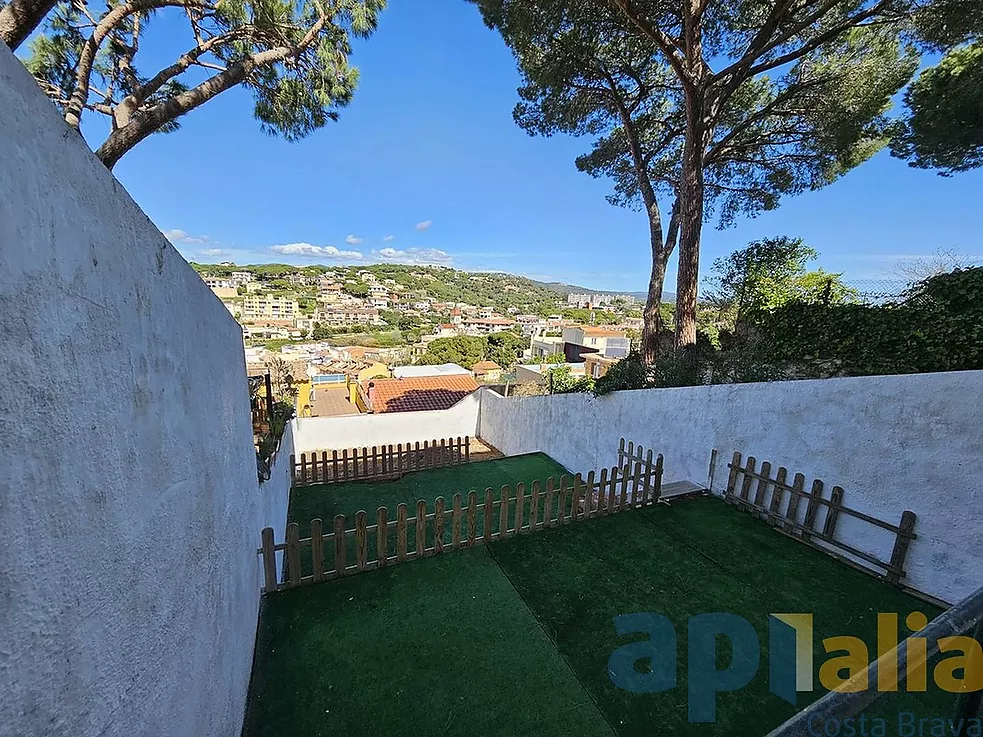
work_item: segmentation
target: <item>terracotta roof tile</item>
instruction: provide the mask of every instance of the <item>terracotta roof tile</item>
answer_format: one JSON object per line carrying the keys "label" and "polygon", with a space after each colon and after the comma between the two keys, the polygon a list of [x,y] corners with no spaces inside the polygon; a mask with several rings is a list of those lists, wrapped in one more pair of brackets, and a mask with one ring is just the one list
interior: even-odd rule
{"label": "terracotta roof tile", "polygon": [[420,377],[409,377],[401,379],[373,379],[367,382],[373,411],[377,413],[434,410],[441,410],[449,408],[477,389],[478,385],[472,376],[464,374]]}
{"label": "terracotta roof tile", "polygon": [[500,370],[502,367],[493,361],[487,360],[483,360],[473,365],[472,370],[477,371],[487,371]]}

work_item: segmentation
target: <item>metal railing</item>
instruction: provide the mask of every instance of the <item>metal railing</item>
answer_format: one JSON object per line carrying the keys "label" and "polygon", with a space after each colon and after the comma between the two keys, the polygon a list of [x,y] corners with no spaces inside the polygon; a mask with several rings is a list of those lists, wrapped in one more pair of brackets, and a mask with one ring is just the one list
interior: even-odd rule
{"label": "metal railing", "polygon": [[[821,732],[828,720],[841,721],[856,716],[885,693],[877,690],[879,664],[889,665],[892,669],[897,662],[897,679],[899,684],[904,682],[908,671],[908,643],[914,637],[926,640],[926,654],[915,656],[921,665],[939,653],[939,639],[973,632],[973,637],[979,642],[983,636],[983,587],[981,587],[885,654],[872,663],[863,671],[853,676],[837,690],[830,692],[769,733],[766,737],[810,737]],[[956,703],[952,737],[962,737],[972,717],[978,715],[983,691],[962,693]],[[859,688],[864,690],[850,691]]]}

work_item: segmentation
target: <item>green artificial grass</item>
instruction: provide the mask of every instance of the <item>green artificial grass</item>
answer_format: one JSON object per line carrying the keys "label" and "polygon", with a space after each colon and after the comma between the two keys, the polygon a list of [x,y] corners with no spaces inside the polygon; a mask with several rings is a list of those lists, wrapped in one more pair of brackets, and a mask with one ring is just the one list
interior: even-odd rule
{"label": "green artificial grass", "polygon": [[[913,610],[937,617],[939,610],[778,533],[764,523],[713,498],[688,500],[557,527],[337,581],[276,594],[265,598],[245,735],[385,734],[390,735],[496,734],[551,735],[616,734],[620,737],[708,735],[761,737],[824,692],[817,673],[828,657],[821,640],[838,634],[860,637],[875,658],[877,612],[898,612],[904,637],[904,617]],[[760,662],[756,677],[740,690],[716,694],[716,723],[688,722],[687,622],[691,616],[718,612],[738,614],[750,622],[758,636]],[[545,456],[528,456],[415,474],[389,486],[365,484],[320,488],[318,495],[295,494],[294,502],[318,500],[326,521],[335,509],[347,514],[383,494],[390,508],[417,495],[429,501],[442,492],[429,479],[451,472],[472,474],[460,490],[500,485],[564,472]],[[614,617],[639,612],[661,613],[674,623],[677,637],[676,688],[659,693],[637,694],[615,687],[607,671],[611,653],[645,635],[616,635]],[[814,690],[793,707],[768,691],[768,614],[795,612],[814,613]],[[913,711],[917,717],[951,717],[955,698],[931,686],[927,694],[887,694],[865,711],[867,718],[883,717],[895,735],[898,711]],[[727,638],[717,638],[717,669],[727,668],[732,655]]]}
{"label": "green artificial grass", "polygon": [[[716,499],[700,499],[646,509],[494,543],[489,549],[619,735],[743,735],[759,737],[793,715],[798,710],[770,693],[768,686],[768,613],[814,612],[816,692],[799,695],[798,709],[823,694],[817,671],[827,656],[820,641],[831,635],[854,635],[864,640],[874,658],[877,612],[899,612],[902,622],[907,613],[917,609],[933,619],[939,610],[773,531],[763,522],[735,510]],[[687,707],[687,620],[693,615],[720,612],[739,614],[752,624],[761,642],[758,675],[743,689],[717,695],[717,722],[710,724],[689,723]],[[667,616],[676,627],[678,661],[676,689],[660,693],[634,694],[616,687],[606,674],[610,653],[644,635],[617,636],[614,616],[649,611]],[[914,711],[923,716],[950,716],[955,698],[934,690],[927,694],[892,694],[881,699],[865,713],[886,718],[893,734],[898,710]],[[718,668],[726,668],[730,660],[729,642],[718,638]]]}
{"label": "green artificial grass", "polygon": [[244,737],[389,736],[460,735],[607,737],[613,733],[502,572],[482,547],[311,587],[279,593],[265,598]]}

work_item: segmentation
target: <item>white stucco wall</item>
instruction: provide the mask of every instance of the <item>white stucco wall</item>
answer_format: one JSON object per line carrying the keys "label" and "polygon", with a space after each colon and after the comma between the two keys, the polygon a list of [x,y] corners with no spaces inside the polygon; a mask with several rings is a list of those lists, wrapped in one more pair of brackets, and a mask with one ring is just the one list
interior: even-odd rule
{"label": "white stucco wall", "polygon": [[10,51],[0,43],[0,367],[0,438],[0,736],[147,737],[204,735],[239,737],[256,631],[261,573],[256,553],[261,526],[282,518],[285,494],[258,488],[240,330],[225,308],[60,117]]}
{"label": "white stucco wall", "polygon": [[354,415],[331,417],[299,418],[295,420],[295,454],[313,451],[365,447],[457,437],[476,436],[480,402],[477,391],[447,410]]}
{"label": "white stucco wall", "polygon": [[[665,454],[665,480],[687,480],[706,484],[711,450],[720,450],[712,489],[720,494],[726,486],[727,464],[734,450],[749,455],[826,482],[827,496],[833,484],[844,487],[846,505],[896,524],[905,508],[916,512],[918,538],[909,549],[909,585],[948,601],[956,601],[983,584],[983,548],[977,540],[983,525],[983,371],[615,392],[602,398],[581,394],[506,399],[486,390],[482,395],[479,436],[508,454],[544,451],[575,472],[614,465],[619,437],[623,437]],[[841,517],[838,536],[887,560],[892,539],[867,525]]]}

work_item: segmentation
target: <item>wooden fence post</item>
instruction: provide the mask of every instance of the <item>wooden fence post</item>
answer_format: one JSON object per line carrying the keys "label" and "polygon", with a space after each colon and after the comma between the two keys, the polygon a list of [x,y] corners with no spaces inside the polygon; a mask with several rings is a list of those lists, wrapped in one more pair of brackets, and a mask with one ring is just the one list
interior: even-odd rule
{"label": "wooden fence post", "polygon": [[888,582],[896,585],[900,584],[907,554],[910,543],[915,536],[913,532],[916,520],[916,514],[909,510],[905,510],[902,515],[901,521],[899,526],[900,530],[897,534],[890,562],[892,569],[888,571],[886,578]]}
{"label": "wooden fence post", "polygon": [[483,513],[483,542],[486,544],[492,541],[493,517],[493,491],[490,487],[485,489],[485,497]]}
{"label": "wooden fence post", "polygon": [[377,513],[377,563],[378,567],[385,567],[388,563],[388,511],[387,507],[383,506],[378,508]]}
{"label": "wooden fence post", "polygon": [[454,494],[452,502],[452,549],[456,550],[460,548],[461,544],[462,505],[461,493]]}
{"label": "wooden fence post", "polygon": [[[763,461],[759,473],[761,477],[758,481],[754,498],[754,506],[760,508],[765,507],[765,500],[770,482],[771,465],[769,461]],[[760,509],[754,509],[754,516],[760,517],[764,517],[765,513]]]}
{"label": "wooden fence post", "polygon": [[434,530],[434,553],[439,554],[443,552],[444,540],[444,523],[445,501],[442,496],[435,499]]}
{"label": "wooden fence post", "polygon": [[834,486],[831,493],[830,504],[827,508],[826,516],[823,528],[822,536],[828,539],[833,539],[837,522],[840,512],[844,490],[839,486]]}
{"label": "wooden fence post", "polygon": [[744,469],[744,478],[741,486],[740,495],[738,502],[741,509],[745,511],[748,509],[750,491],[754,478],[752,475],[756,469],[756,460],[754,456],[748,456]]}
{"label": "wooden fence post", "polygon": [[530,531],[535,532],[538,526],[538,511],[540,495],[540,484],[539,480],[532,481],[531,494],[530,523]]}
{"label": "wooden fence post", "polygon": [[736,488],[737,478],[740,471],[742,454],[736,451],[732,458],[725,495],[725,501],[731,504],[736,503]]}
{"label": "wooden fence post", "polygon": [[524,511],[525,497],[525,484],[519,481],[516,485],[516,499],[515,522],[515,534],[518,535],[522,534]]}
{"label": "wooden fence post", "polygon": [[408,556],[407,551],[407,507],[405,503],[400,503],[397,507],[396,528],[397,550],[397,563],[402,563],[406,561]]}
{"label": "wooden fence post", "polygon": [[265,589],[267,593],[275,592],[279,588],[276,573],[276,565],[274,532],[272,528],[266,527],[261,531],[263,565],[265,582]]}
{"label": "wooden fence post", "polygon": [[584,502],[583,519],[588,519],[591,517],[591,513],[593,501],[593,492],[595,484],[595,473],[593,470],[588,473],[586,484],[584,491]]}
{"label": "wooden fence post", "polygon": [[606,513],[611,515],[615,510],[615,504],[617,493],[617,482],[619,468],[616,466],[611,468],[609,480],[609,486]]}
{"label": "wooden fence post", "polygon": [[606,494],[608,470],[604,467],[601,471],[598,486],[598,496],[595,514],[598,515],[605,513],[607,503]]}
{"label": "wooden fence post", "polygon": [[476,490],[471,490],[468,495],[467,528],[467,546],[472,547],[476,544],[477,534],[476,511],[477,513],[477,499]]}
{"label": "wooden fence post", "polygon": [[422,499],[417,502],[415,526],[415,554],[417,559],[425,557],[426,553],[426,502]]}
{"label": "wooden fence post", "polygon": [[815,528],[816,519],[821,498],[823,494],[824,482],[818,478],[813,481],[812,489],[809,495],[809,500],[803,523],[802,538],[805,540],[810,540],[812,536],[812,532]]}
{"label": "wooden fence post", "polygon": [[336,577],[340,578],[345,575],[346,563],[346,521],[344,515],[336,515],[333,522],[334,536],[334,564]]}
{"label": "wooden fence post", "polygon": [[501,490],[500,507],[500,519],[499,524],[498,539],[504,539],[508,537],[508,524],[509,502],[509,495],[510,491],[508,485],[503,485]]}
{"label": "wooden fence post", "polygon": [[805,479],[804,475],[800,473],[796,473],[793,479],[792,490],[790,494],[789,504],[786,511],[786,522],[784,526],[787,531],[794,532],[797,524],[798,510],[804,491],[804,483]]}
{"label": "wooden fence post", "polygon": [[547,528],[552,526],[552,502],[554,487],[554,479],[552,476],[547,479],[545,494],[543,526]]}
{"label": "wooden fence post", "polygon": [[288,524],[286,542],[287,546],[286,550],[288,567],[288,580],[291,587],[299,585],[301,576],[299,532],[299,527],[298,523],[295,522]]}
{"label": "wooden fence post", "polygon": [[776,482],[774,486],[769,510],[768,521],[770,525],[777,526],[781,516],[781,506],[785,491],[784,486],[787,482],[787,469],[784,467],[779,467],[776,477]]}
{"label": "wooden fence post", "polygon": [[464,437],[464,452],[465,462],[470,462],[470,444],[469,437]]}
{"label": "wooden fence post", "polygon": [[647,452],[645,462],[645,474],[643,486],[642,503],[644,505],[651,503],[651,487],[652,475],[654,471],[653,460],[653,452],[650,448]]}
{"label": "wooden fence post", "polygon": [[562,524],[566,521],[565,516],[567,503],[567,499],[569,479],[568,475],[565,474],[560,477],[560,485],[557,508],[557,525]]}
{"label": "wooden fence post", "polygon": [[664,457],[661,453],[656,457],[655,478],[655,484],[653,492],[652,501],[653,504],[657,503],[661,497],[662,483],[664,467]]}
{"label": "wooden fence post", "polygon": [[314,581],[318,582],[322,581],[324,577],[323,572],[324,553],[323,552],[323,522],[319,517],[311,521],[311,551]]}
{"label": "wooden fence post", "polygon": [[627,505],[627,499],[631,470],[630,461],[622,470],[621,488],[617,511],[622,511]]}
{"label": "wooden fence post", "polygon": [[356,566],[359,572],[366,570],[367,562],[367,546],[366,513],[364,510],[360,510],[356,513],[355,524]]}

